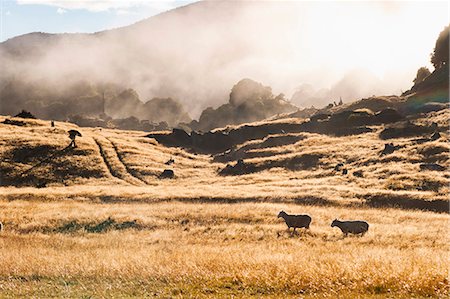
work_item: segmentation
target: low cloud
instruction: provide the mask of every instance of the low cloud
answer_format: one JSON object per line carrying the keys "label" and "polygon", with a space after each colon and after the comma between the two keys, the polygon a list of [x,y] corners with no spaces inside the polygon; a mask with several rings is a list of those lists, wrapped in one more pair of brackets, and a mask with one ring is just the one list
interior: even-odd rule
{"label": "low cloud", "polygon": [[64,9],[59,7],[57,10],[57,13],[62,15],[63,14],[67,12],[68,11]]}
{"label": "low cloud", "polygon": [[96,12],[112,10],[121,10],[122,12],[128,8],[139,7],[148,7],[156,10],[163,11],[172,9],[181,4],[192,2],[195,1],[186,1],[164,0],[153,1],[139,0],[131,0],[127,1],[119,0],[104,0],[100,1],[96,0],[87,0],[79,1],[75,0],[71,1],[63,0],[17,0],[18,5],[44,5],[57,7],[64,10],[81,9],[87,10],[92,12]]}

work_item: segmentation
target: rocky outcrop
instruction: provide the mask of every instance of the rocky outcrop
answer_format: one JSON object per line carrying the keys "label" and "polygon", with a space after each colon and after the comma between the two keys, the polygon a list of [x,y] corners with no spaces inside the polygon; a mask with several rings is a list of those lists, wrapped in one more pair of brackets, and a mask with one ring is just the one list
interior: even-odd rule
{"label": "rocky outcrop", "polygon": [[380,134],[380,138],[383,139],[402,138],[407,137],[418,136],[426,134],[430,134],[434,132],[435,128],[428,126],[417,125],[408,121],[404,122],[401,122],[385,128]]}
{"label": "rocky outcrop", "polygon": [[[232,128],[229,127],[204,133],[193,131],[189,134],[185,131],[180,129],[175,129],[170,133],[154,133],[147,136],[167,146],[176,146],[193,149],[198,152],[211,153],[222,153],[231,150],[226,156],[229,157],[240,157],[233,149],[234,146],[245,142],[251,140],[263,139],[270,135],[297,133],[306,132],[340,136],[361,134],[374,131],[369,125],[391,123],[403,118],[396,110],[388,108],[375,114],[367,109],[360,109],[352,111],[345,110],[335,114],[321,114],[316,117],[312,116],[310,120],[298,123],[294,122],[269,122],[261,124],[249,125],[244,125]],[[298,137],[292,136],[288,140],[295,142],[299,140]],[[278,137],[278,141],[272,140],[266,142],[286,142]],[[389,132],[384,134],[389,137]]]}
{"label": "rocky outcrop", "polygon": [[261,84],[250,79],[243,79],[233,86],[229,98],[229,102],[214,109],[210,107],[203,111],[198,121],[191,122],[190,127],[194,130],[199,131],[208,131],[215,128],[224,127],[228,125],[234,125],[262,120],[277,114],[292,112],[298,110],[298,108],[289,103],[282,94],[274,96],[270,87]]}

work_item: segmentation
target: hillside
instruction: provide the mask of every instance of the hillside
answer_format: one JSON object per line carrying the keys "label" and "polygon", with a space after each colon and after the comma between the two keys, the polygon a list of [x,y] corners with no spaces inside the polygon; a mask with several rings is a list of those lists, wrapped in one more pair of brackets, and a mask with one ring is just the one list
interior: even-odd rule
{"label": "hillside", "polygon": [[[307,119],[283,118],[218,129],[236,137],[229,150],[212,154],[200,152],[189,147],[165,146],[144,132],[81,127],[58,121],[53,128],[48,121],[0,116],[0,206],[2,211],[0,297],[60,297],[69,298],[92,297],[225,297],[236,295],[245,297],[328,298],[330,293],[349,298],[366,297],[375,298],[448,297],[448,246],[449,167],[448,121],[450,113],[448,109],[416,115],[407,126],[404,121],[369,126],[372,131],[340,136],[296,131]],[[329,226],[334,218],[366,220],[370,225],[369,232],[362,237],[344,237],[338,229]],[[283,220],[275,217],[280,210],[311,215],[313,221],[308,231],[287,232]],[[69,148],[69,129],[77,129],[83,136],[76,139],[77,148]],[[160,178],[164,169],[174,170],[175,178]],[[176,130],[159,133],[163,135],[191,136]],[[214,138],[214,132],[200,138]]]}
{"label": "hillside", "polygon": [[[125,131],[95,128],[79,128],[69,123],[57,122],[54,128],[47,121],[0,117],[0,129],[2,138],[1,183],[8,197],[15,197],[28,192],[39,194],[56,194],[73,190],[74,198],[97,188],[99,198],[114,196],[118,189],[133,193],[136,198],[152,198],[158,200],[173,198],[222,198],[242,200],[249,198],[265,198],[276,201],[347,201],[363,203],[369,200],[395,204],[417,200],[432,207],[441,200],[447,202],[449,177],[447,171],[427,169],[426,163],[437,163],[445,169],[449,168],[449,155],[447,123],[450,109],[428,113],[412,121],[417,125],[411,133],[402,123],[387,125],[370,125],[371,132],[338,137],[310,132],[300,132],[295,129],[302,122],[295,119],[285,119],[239,126],[233,129],[239,137],[228,151],[216,151],[215,155],[196,153],[188,148],[166,147],[139,131]],[[79,130],[84,136],[79,138],[77,149],[66,148],[70,141],[67,131],[72,128]],[[176,178],[166,180],[157,178],[165,168],[173,169]],[[245,169],[233,169],[237,159],[244,159]],[[387,143],[392,143],[396,147],[390,152],[382,153]],[[442,136],[436,140],[427,140],[436,131]],[[226,175],[226,163],[230,163],[231,175]],[[172,157],[176,161],[171,165],[164,165]],[[438,124],[437,128],[430,129],[433,122]],[[14,124],[5,124],[5,119],[9,120]],[[340,169],[335,167],[342,162]]]}

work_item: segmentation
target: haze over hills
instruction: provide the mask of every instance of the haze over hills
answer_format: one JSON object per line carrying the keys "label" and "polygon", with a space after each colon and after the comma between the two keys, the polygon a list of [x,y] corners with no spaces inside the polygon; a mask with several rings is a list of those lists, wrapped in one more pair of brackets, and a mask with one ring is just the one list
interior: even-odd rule
{"label": "haze over hills", "polygon": [[[404,2],[360,2],[246,1],[210,1],[181,8],[124,28],[93,34],[29,34],[0,44],[0,115],[0,129],[0,298],[182,298],[218,298],[235,296],[241,298],[450,298],[449,271],[450,234],[446,228],[450,222],[449,27],[421,36],[435,19],[425,8],[434,4],[407,3],[408,9],[421,8],[424,19],[407,19],[396,13]],[[364,28],[366,19],[387,35],[399,39],[388,43],[367,30],[356,40],[339,35],[341,28],[351,31]],[[404,92],[389,92],[400,85],[401,79],[387,82],[371,72],[388,68],[409,72]],[[294,8],[318,7],[314,18],[316,33],[287,45],[307,24],[307,11]],[[420,43],[428,45],[426,55],[418,62],[410,56],[418,54]],[[361,61],[376,68],[351,71]],[[70,3],[57,0],[16,0],[29,2]],[[361,13],[349,18],[342,6]],[[113,1],[70,1],[74,3],[120,3]],[[292,98],[287,91],[299,87]],[[389,17],[399,25],[390,27]]]}
{"label": "haze over hills", "polygon": [[[44,118],[67,119],[69,113],[93,116],[100,114],[106,100],[106,111],[114,110],[118,117],[134,116],[156,122],[164,120],[170,125],[190,121],[189,117],[197,119],[203,110],[210,106],[214,108],[227,103],[231,87],[244,78],[250,78],[265,85],[272,86],[274,94],[286,93],[288,98],[301,84],[314,84],[313,89],[326,88],[325,96],[319,97],[296,93],[292,100],[293,104],[306,107],[323,105],[342,96],[344,101],[374,94],[399,94],[401,88],[408,89],[411,76],[391,76],[400,80],[382,80],[366,70],[352,70],[353,65],[332,64],[342,55],[363,52],[370,47],[379,48],[376,44],[364,43],[368,40],[382,43],[375,35],[371,37],[359,36],[357,41],[340,43],[341,33],[333,29],[333,36],[328,38],[333,50],[316,47],[323,44],[314,41],[326,37],[319,35],[323,30],[318,31],[318,36],[312,36],[312,27],[321,29],[321,24],[314,16],[318,10],[326,17],[332,17],[332,13],[322,11],[321,5],[292,2],[280,2],[226,1],[196,3],[167,12],[126,27],[92,34],[56,34],[34,33],[14,38],[0,44],[0,62],[2,66],[0,77],[0,109],[2,114],[15,114],[21,109],[27,109]],[[159,113],[163,101],[153,101],[152,112],[141,109],[142,104],[154,98],[170,99],[167,105],[179,108]],[[349,13],[360,13],[355,20],[364,29],[365,11],[358,7],[348,8],[338,8],[345,16]],[[123,92],[129,89],[136,91],[135,96],[123,100]],[[412,45],[406,36],[399,38],[406,48]],[[374,4],[373,11],[380,11],[386,8]],[[347,30],[352,30],[352,24],[347,24]],[[121,108],[117,103],[121,101],[125,102]],[[355,62],[361,59],[353,54]],[[318,52],[322,59],[314,58]]]}

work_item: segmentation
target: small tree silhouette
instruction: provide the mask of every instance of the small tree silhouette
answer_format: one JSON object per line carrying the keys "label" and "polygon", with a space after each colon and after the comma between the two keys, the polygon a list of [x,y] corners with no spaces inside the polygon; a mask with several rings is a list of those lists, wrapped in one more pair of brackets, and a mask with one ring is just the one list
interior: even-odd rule
{"label": "small tree silhouette", "polygon": [[447,65],[449,60],[449,26],[448,26],[444,28],[444,29],[439,35],[439,36],[436,42],[435,48],[432,54],[431,55],[431,62],[436,69],[438,69],[445,65]]}
{"label": "small tree silhouette", "polygon": [[416,77],[413,81],[415,85],[423,81],[425,81],[423,80],[431,74],[431,73],[429,69],[425,67],[422,67],[418,69]]}

